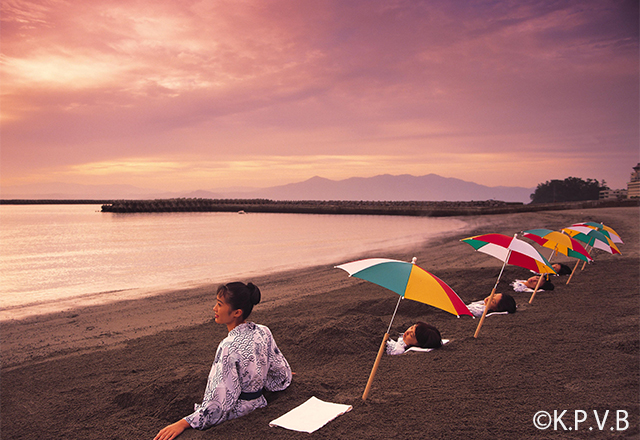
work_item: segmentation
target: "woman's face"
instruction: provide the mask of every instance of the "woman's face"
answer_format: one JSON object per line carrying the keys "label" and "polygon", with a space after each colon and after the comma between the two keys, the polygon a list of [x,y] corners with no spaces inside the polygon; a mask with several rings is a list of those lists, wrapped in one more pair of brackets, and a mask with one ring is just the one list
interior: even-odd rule
{"label": "woman's face", "polygon": [[414,346],[418,345],[418,342],[415,335],[415,330],[416,326],[414,323],[414,325],[410,327],[404,332],[403,336],[403,340],[406,345],[410,345]]}
{"label": "woman's face", "polygon": [[524,284],[528,287],[531,288],[535,288],[537,285],[540,278],[539,276],[532,276],[534,277],[530,277]]}
{"label": "woman's face", "polygon": [[238,313],[237,313],[239,309],[233,310],[232,309],[230,304],[226,302],[224,296],[218,293],[216,304],[213,309],[214,313],[215,322],[219,324],[223,324],[228,325],[234,322],[237,318]]}
{"label": "woman's face", "polygon": [[490,296],[486,297],[484,300],[485,307],[487,307],[489,311],[490,310],[495,310],[497,307],[498,302],[502,299],[502,295],[501,293],[497,293],[493,295],[493,300],[492,298],[490,304],[489,302]]}

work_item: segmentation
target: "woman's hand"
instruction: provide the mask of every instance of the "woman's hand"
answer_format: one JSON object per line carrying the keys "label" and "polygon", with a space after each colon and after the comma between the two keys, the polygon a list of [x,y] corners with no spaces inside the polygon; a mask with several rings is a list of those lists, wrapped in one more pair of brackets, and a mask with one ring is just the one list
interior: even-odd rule
{"label": "woman's hand", "polygon": [[189,424],[185,419],[181,419],[181,420],[166,427],[161,430],[154,438],[154,440],[171,440],[175,438],[182,433],[185,429],[190,428]]}

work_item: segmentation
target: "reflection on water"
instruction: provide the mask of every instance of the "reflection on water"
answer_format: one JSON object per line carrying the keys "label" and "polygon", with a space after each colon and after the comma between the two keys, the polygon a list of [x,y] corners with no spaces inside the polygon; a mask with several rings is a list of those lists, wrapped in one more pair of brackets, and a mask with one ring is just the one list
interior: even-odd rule
{"label": "reflection on water", "polygon": [[0,303],[4,318],[29,304],[50,304],[53,311],[63,299],[101,298],[104,302],[116,297],[115,291],[142,288],[164,288],[197,283],[227,281],[232,278],[321,264],[338,264],[363,252],[388,249],[422,241],[431,237],[462,228],[464,224],[460,219],[423,217],[331,215],[207,213],[127,214],[101,213],[99,205],[1,205],[0,210],[0,277]]}

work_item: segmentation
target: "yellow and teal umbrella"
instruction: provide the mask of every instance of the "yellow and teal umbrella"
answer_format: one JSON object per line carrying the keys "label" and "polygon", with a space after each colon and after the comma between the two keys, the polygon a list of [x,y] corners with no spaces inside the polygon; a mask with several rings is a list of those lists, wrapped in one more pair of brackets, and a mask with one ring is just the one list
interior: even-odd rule
{"label": "yellow and teal umbrella", "polygon": [[[566,283],[569,284],[580,261],[589,262],[594,261],[589,253],[579,241],[573,238],[566,232],[560,232],[542,228],[524,231],[523,235],[528,238],[545,247],[553,249],[549,262],[556,251],[573,258],[578,259]],[[531,304],[542,281],[542,277],[540,277],[540,281],[534,290],[529,302]]]}
{"label": "yellow and teal umbrella", "polygon": [[457,316],[464,315],[473,316],[467,307],[453,290],[443,281],[415,264],[415,258],[410,262],[381,258],[372,258],[350,262],[335,267],[345,270],[350,276],[368,281],[388,289],[400,295],[388,328],[385,334],[363,395],[361,399],[366,400],[386,344],[400,301],[404,298],[424,303],[446,311]]}
{"label": "yellow and teal umbrella", "polygon": [[547,229],[542,228],[529,230],[523,232],[524,237],[528,238],[542,246],[553,250],[548,260],[550,262],[555,252],[559,252],[567,256],[584,261],[593,261],[587,250],[576,240],[569,235],[558,231],[554,231]]}
{"label": "yellow and teal umbrella", "polygon": [[466,306],[455,292],[439,278],[423,269],[414,263],[382,258],[371,258],[343,264],[335,267],[344,270],[351,276],[368,281],[386,288],[400,295],[400,299],[404,298],[424,303],[446,311],[457,316],[464,315],[473,316]]}

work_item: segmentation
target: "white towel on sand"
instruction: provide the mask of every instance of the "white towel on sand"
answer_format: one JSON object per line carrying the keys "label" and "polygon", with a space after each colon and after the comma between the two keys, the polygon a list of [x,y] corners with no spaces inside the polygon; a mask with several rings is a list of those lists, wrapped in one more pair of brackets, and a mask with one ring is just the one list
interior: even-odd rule
{"label": "white towel on sand", "polygon": [[[526,292],[530,293],[535,292],[533,291],[535,290],[528,287],[523,283],[527,280],[520,280],[516,279],[511,283],[510,284],[516,292]],[[545,291],[539,287],[538,292],[540,292]]]}
{"label": "white towel on sand", "polygon": [[[422,348],[414,346],[413,346],[409,348],[404,352],[406,353],[410,351],[423,352],[428,352],[436,349],[432,348]],[[444,345],[450,341],[451,340],[446,339],[442,339],[442,345]]]}
{"label": "white towel on sand", "polygon": [[310,433],[315,431],[337,417],[351,410],[352,406],[348,405],[325,402],[315,397],[312,397],[301,405],[286,413],[282,416],[273,420],[268,425],[272,427],[277,426],[292,430]]}

